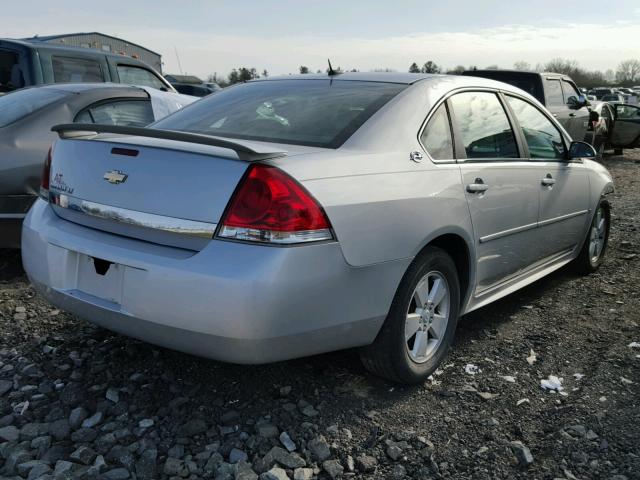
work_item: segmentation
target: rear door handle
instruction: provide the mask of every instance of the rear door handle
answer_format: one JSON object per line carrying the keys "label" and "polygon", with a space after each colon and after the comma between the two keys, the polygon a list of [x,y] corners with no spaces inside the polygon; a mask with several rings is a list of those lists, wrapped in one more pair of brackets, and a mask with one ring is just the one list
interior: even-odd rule
{"label": "rear door handle", "polygon": [[556,180],[550,175],[552,174],[547,174],[547,176],[541,180],[541,184],[544,186],[553,186],[556,182]]}
{"label": "rear door handle", "polygon": [[466,188],[467,192],[472,193],[481,193],[486,191],[489,187],[481,178],[475,178],[474,183],[468,184]]}
{"label": "rear door handle", "polygon": [[569,115],[570,117],[574,117],[577,115],[574,113],[570,113]]}

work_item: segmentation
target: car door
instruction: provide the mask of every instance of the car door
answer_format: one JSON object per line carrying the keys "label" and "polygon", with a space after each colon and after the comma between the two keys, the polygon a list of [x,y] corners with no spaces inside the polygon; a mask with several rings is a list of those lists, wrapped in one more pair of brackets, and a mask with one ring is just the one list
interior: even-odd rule
{"label": "car door", "polygon": [[515,275],[529,265],[534,257],[535,243],[531,241],[531,231],[536,228],[538,213],[538,170],[521,156],[520,149],[509,119],[499,96],[493,91],[469,91],[455,94],[448,99],[456,141],[456,153],[473,226],[476,248],[476,295]]}
{"label": "car door", "polygon": [[589,201],[589,185],[587,173],[581,161],[567,161],[568,147],[562,133],[545,113],[526,99],[505,93],[507,103],[515,118],[523,137],[530,163],[536,171],[536,179],[539,202],[538,228],[535,237],[539,242],[536,249],[537,261],[545,261],[564,253],[568,253],[580,245],[588,221]]}
{"label": "car door", "polygon": [[615,104],[615,119],[613,123],[610,140],[611,145],[616,148],[640,148],[640,107],[626,104]]}
{"label": "car door", "polygon": [[582,94],[577,89],[575,85],[563,78],[561,82],[565,104],[568,109],[568,128],[566,128],[572,139],[580,140],[584,139],[589,125],[589,119],[590,115],[588,109],[584,103]]}

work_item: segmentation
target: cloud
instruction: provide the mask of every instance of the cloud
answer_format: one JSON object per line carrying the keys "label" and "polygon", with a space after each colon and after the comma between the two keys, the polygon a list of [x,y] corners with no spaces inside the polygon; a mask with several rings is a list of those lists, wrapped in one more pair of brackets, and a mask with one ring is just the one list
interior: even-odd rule
{"label": "cloud", "polygon": [[251,34],[238,36],[207,34],[187,34],[176,32],[176,37],[151,30],[137,33],[165,53],[165,69],[175,71],[177,64],[172,46],[177,46],[184,69],[202,76],[214,72],[225,73],[235,66],[253,66],[259,69],[266,68],[273,73],[294,73],[299,65],[306,65],[313,70],[326,68],[326,59],[331,58],[333,64],[346,68],[356,68],[363,71],[386,67],[404,71],[412,61],[423,63],[430,60],[447,67],[476,65],[482,67],[496,64],[504,68],[511,68],[514,62],[524,60],[533,65],[558,57],[565,57],[577,60],[583,68],[604,70],[615,67],[622,59],[639,57],[637,45],[629,39],[640,38],[640,25],[632,24],[615,25],[577,24],[561,26],[538,27],[527,25],[509,25],[504,27],[464,32],[418,33],[374,39],[362,38],[337,38],[317,36],[266,38]]}
{"label": "cloud", "polygon": [[[98,30],[138,43],[162,54],[165,72],[178,72],[178,64],[174,50],[178,50],[183,70],[203,77],[214,72],[225,75],[234,67],[243,66],[269,70],[270,74],[284,74],[297,71],[299,65],[306,65],[313,71],[326,68],[326,60],[330,57],[334,66],[365,71],[377,68],[391,68],[404,72],[412,62],[423,63],[430,59],[449,68],[459,65],[484,67],[496,64],[503,68],[511,68],[516,61],[523,60],[533,65],[558,57],[576,59],[583,68],[604,70],[616,67],[621,60],[639,57],[639,52],[633,39],[640,38],[640,25],[631,23],[549,25],[545,26],[513,25],[462,32],[458,31],[408,34],[370,38],[351,36],[342,37],[315,35],[278,36],[261,35],[257,32],[242,32],[236,35],[192,31],[177,27],[159,28],[151,25],[132,27],[105,20],[100,26],[83,23],[84,31]],[[76,18],[74,27],[57,21],[53,32],[44,31],[39,34],[78,31]],[[11,26],[20,23],[9,22],[7,36],[25,36],[31,34]]]}

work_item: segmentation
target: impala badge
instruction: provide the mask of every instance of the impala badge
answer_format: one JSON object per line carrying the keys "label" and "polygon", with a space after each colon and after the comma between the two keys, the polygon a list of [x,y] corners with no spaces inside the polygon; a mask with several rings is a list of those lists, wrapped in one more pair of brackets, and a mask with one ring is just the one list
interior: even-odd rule
{"label": "impala badge", "polygon": [[128,175],[118,170],[113,170],[105,173],[103,177],[105,180],[112,184],[120,184],[125,182],[128,177]]}

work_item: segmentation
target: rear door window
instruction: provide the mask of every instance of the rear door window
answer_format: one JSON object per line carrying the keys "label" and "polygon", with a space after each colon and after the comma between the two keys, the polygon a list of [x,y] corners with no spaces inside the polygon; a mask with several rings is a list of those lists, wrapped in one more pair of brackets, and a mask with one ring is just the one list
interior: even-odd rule
{"label": "rear door window", "polygon": [[102,69],[98,61],[82,58],[58,56],[51,56],[54,80],[57,83],[90,83],[94,82],[99,83],[104,81]]}
{"label": "rear door window", "polygon": [[0,96],[0,128],[15,122],[29,115],[34,112],[43,108],[69,95],[69,92],[60,91],[47,88],[28,88]]}
{"label": "rear door window", "polygon": [[564,99],[562,90],[561,85],[559,80],[547,79],[545,81],[545,88],[546,94],[547,106],[560,106],[564,105]]}
{"label": "rear door window", "polygon": [[421,136],[421,141],[430,156],[435,160],[449,160],[454,158],[453,143],[448,113],[444,102],[435,112],[429,121]]}
{"label": "rear door window", "polygon": [[24,87],[25,83],[23,74],[19,62],[19,57],[17,53],[6,50],[0,50],[0,93],[5,92]]}
{"label": "rear door window", "polygon": [[124,65],[118,65],[117,69],[120,80],[120,83],[131,85],[152,87],[158,89],[166,89],[166,85],[153,73],[146,69],[139,67]]}
{"label": "rear door window", "polygon": [[140,100],[117,100],[115,101],[103,102],[86,108],[79,113],[74,120],[75,123],[91,123],[105,125],[134,126],[145,126],[154,121],[154,117],[152,107],[150,101]]}
{"label": "rear door window", "polygon": [[464,92],[452,96],[450,100],[454,116],[464,144],[467,159],[501,159],[518,158],[518,151],[515,136],[503,107],[495,93],[485,92]]}
{"label": "rear door window", "polygon": [[562,159],[566,158],[566,151],[564,142],[561,133],[543,113],[531,104],[521,99],[510,96],[505,96],[521,127],[529,150],[529,156],[533,159]]}

